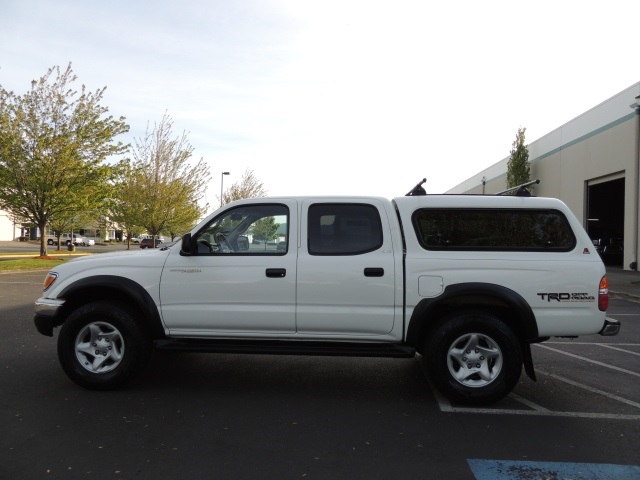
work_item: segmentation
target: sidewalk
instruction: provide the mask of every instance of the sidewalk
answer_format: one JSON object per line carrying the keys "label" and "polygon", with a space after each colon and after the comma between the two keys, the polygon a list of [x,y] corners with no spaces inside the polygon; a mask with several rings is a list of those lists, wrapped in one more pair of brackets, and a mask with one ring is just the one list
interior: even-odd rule
{"label": "sidewalk", "polygon": [[609,266],[607,268],[607,277],[609,281],[609,292],[611,298],[616,298],[638,303],[640,303],[640,273]]}

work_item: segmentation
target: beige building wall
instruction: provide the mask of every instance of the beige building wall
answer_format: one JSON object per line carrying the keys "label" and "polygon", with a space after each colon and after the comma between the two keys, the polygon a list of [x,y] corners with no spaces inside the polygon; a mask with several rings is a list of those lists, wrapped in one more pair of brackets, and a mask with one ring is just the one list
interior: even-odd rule
{"label": "beige building wall", "polygon": [[[627,270],[632,262],[637,262],[639,254],[640,222],[639,190],[640,176],[640,82],[632,86],[541,138],[528,145],[532,179],[540,179],[541,183],[535,187],[534,194],[538,196],[554,197],[562,199],[586,227],[587,186],[621,178],[625,178],[624,253],[623,265]],[[448,193],[492,194],[506,189],[507,157],[451,189]]]}

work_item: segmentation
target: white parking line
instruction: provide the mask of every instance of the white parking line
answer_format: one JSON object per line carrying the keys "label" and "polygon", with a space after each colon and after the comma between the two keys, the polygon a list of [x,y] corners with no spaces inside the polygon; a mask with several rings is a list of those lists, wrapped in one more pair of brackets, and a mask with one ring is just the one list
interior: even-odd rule
{"label": "white parking line", "polygon": [[619,348],[608,344],[596,344],[596,345],[607,348],[626,353],[640,356],[640,352],[637,352]]}
{"label": "white parking line", "polygon": [[[531,408],[531,410],[511,409],[462,407],[454,406],[437,390],[430,380],[427,380],[440,409],[442,412],[453,413],[487,414],[492,415],[519,415],[580,418],[620,420],[629,420],[640,421],[640,415],[613,414],[603,413],[553,411],[539,405],[524,398],[513,392],[507,396]],[[608,398],[640,409],[640,403],[585,385],[563,377],[540,370],[536,370],[536,372],[588,391],[604,396]]]}
{"label": "white parking line", "polygon": [[630,400],[624,398],[580,383],[555,374],[554,374],[539,370],[536,370],[536,372],[550,377],[585,390],[602,395],[606,397],[626,404],[640,409],[640,403]]}
{"label": "white parking line", "polygon": [[562,345],[605,345],[628,346],[640,346],[640,343],[606,343],[584,342],[566,341],[562,342],[558,341],[545,341],[545,345],[551,344]]}
{"label": "white parking line", "polygon": [[640,377],[640,373],[628,370],[601,362],[567,352],[540,344],[533,344],[537,347],[542,348],[559,353],[565,355],[610,369],[622,372],[633,376]]}
{"label": "white parking line", "polygon": [[512,398],[524,404],[537,411],[547,413],[551,412],[551,410],[545,408],[518,395],[512,392],[508,395]]}
{"label": "white parking line", "polygon": [[[437,390],[433,389],[434,395],[442,412],[451,413],[485,414],[496,415],[518,415],[558,417],[583,418],[596,419],[623,420],[629,420],[640,421],[640,415],[613,414],[601,413],[577,412],[570,412],[552,411],[539,406],[538,409],[529,410],[480,408],[452,406],[450,402],[440,394]],[[519,401],[520,397],[514,394],[510,394],[509,397]]]}

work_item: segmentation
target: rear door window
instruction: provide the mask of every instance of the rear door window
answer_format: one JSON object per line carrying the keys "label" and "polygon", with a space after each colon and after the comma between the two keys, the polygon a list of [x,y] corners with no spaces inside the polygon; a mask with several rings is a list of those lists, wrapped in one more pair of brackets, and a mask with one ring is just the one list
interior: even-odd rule
{"label": "rear door window", "polygon": [[373,205],[363,204],[314,204],[309,207],[308,220],[308,250],[311,255],[352,255],[361,254],[373,251],[381,247],[383,240],[381,221],[378,211]]}

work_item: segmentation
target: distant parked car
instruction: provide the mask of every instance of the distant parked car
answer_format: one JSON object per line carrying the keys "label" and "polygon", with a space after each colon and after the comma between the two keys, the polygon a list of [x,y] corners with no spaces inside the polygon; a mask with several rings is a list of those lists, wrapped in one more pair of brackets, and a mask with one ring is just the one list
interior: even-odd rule
{"label": "distant parked car", "polygon": [[[60,244],[69,246],[71,243],[71,233],[65,233],[60,236]],[[82,236],[74,234],[73,237],[73,242],[75,246],[83,245],[85,244],[85,240]],[[50,236],[47,240],[47,245],[52,245],[57,244],[57,238],[54,234],[54,236]]]}
{"label": "distant parked car", "polygon": [[[165,238],[163,236],[159,235],[157,236],[156,237],[156,243],[163,243],[165,242]],[[154,237],[150,235],[143,235],[139,238],[142,239],[151,239]]]}
{"label": "distant parked car", "polygon": [[84,246],[93,246],[95,245],[95,241],[94,239],[90,239],[86,238],[84,239],[85,241],[81,244]]}
{"label": "distant parked car", "polygon": [[[140,247],[141,249],[148,248],[154,248],[153,239],[149,238],[145,238],[140,241]],[[156,248],[161,242],[157,240],[156,240]]]}

